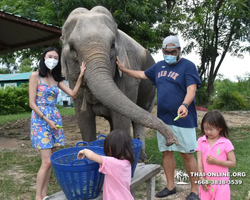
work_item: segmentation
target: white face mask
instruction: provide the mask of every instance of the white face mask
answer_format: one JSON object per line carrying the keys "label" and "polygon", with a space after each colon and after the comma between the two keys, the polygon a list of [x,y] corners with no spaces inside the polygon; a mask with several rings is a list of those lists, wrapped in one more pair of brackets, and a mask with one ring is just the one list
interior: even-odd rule
{"label": "white face mask", "polygon": [[58,62],[59,61],[53,58],[48,58],[50,59],[45,59],[45,64],[47,67],[48,68],[51,70],[55,68],[57,66]]}

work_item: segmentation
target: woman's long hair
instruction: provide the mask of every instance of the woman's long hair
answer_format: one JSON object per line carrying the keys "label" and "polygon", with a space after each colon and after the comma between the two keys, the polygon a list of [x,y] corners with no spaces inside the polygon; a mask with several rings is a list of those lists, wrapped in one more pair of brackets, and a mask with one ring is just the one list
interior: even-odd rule
{"label": "woman's long hair", "polygon": [[42,55],[40,60],[39,65],[38,72],[39,70],[39,76],[44,77],[48,77],[49,73],[50,73],[50,69],[47,68],[45,64],[45,57],[46,53],[52,51],[56,51],[58,55],[58,63],[56,67],[52,70],[51,74],[55,81],[57,82],[61,82],[63,79],[61,75],[61,71],[60,52],[54,47],[49,47],[45,49]]}

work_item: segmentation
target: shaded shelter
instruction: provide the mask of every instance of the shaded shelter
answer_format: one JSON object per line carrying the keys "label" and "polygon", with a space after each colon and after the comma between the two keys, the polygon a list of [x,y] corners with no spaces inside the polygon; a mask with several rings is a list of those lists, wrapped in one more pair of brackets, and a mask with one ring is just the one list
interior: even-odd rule
{"label": "shaded shelter", "polygon": [[45,24],[32,19],[28,19],[23,17],[19,15],[15,15],[11,13],[0,10],[0,54],[6,53],[33,47],[42,46],[48,44],[58,43],[61,35],[61,28],[56,26]]}

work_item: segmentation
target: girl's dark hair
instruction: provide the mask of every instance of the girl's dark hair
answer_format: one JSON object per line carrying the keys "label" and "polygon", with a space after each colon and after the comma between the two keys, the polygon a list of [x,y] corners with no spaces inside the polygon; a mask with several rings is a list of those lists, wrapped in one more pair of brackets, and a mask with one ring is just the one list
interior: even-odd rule
{"label": "girl's dark hair", "polygon": [[207,123],[213,127],[218,129],[222,129],[220,131],[220,136],[222,136],[226,138],[229,138],[229,129],[223,116],[219,111],[213,110],[215,111],[210,111],[205,114],[201,122],[201,130],[204,135],[205,133],[203,124],[206,122]]}
{"label": "girl's dark hair", "polygon": [[104,153],[107,155],[111,154],[111,156],[116,158],[119,159],[125,159],[129,161],[130,161],[131,164],[134,163],[134,156],[132,148],[132,140],[130,136],[126,131],[118,129],[114,130],[110,133],[107,136],[104,141]]}
{"label": "girl's dark hair", "polygon": [[60,52],[54,47],[49,47],[45,49],[42,55],[40,60],[39,65],[38,72],[39,70],[39,76],[44,77],[48,77],[48,75],[50,71],[46,66],[45,63],[45,57],[46,53],[51,51],[55,51],[57,52],[59,57],[58,58],[58,63],[56,67],[52,70],[52,75],[55,81],[57,82],[61,82],[63,79],[61,75],[61,67],[60,56]]}

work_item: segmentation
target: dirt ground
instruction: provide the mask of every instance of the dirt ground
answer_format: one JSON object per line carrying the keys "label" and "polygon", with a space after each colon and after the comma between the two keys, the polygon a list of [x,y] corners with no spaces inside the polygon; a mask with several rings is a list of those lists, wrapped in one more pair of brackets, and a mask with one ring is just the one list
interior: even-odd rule
{"label": "dirt ground", "polygon": [[[30,119],[22,119],[24,120],[19,120],[15,122],[5,124],[0,126],[0,149],[16,149],[24,147],[22,146],[30,147],[30,142],[29,138],[30,132]],[[81,141],[81,137],[80,133],[75,116],[63,116],[63,121],[64,129],[66,140],[66,144],[73,146],[76,142]],[[229,127],[237,127],[247,125],[249,125],[250,112],[224,112],[223,115],[227,122]],[[177,185],[177,190],[178,194],[171,197],[164,199],[173,199],[180,200],[185,199],[189,192],[190,184],[186,185]],[[97,128],[97,133],[105,134],[109,133],[109,126],[107,121],[104,118],[98,117],[96,118]],[[156,177],[161,180],[162,184],[162,189],[166,183],[165,178],[163,171]],[[202,111],[197,111],[198,115],[198,124],[206,112]],[[153,115],[157,115],[156,114],[157,107],[155,106],[152,112]],[[150,137],[148,134],[149,130],[150,129],[146,129],[146,136]]]}
{"label": "dirt ground", "polygon": [[[15,122],[9,123],[3,124],[5,125],[0,125],[0,149],[7,148],[18,148],[24,144],[30,144],[29,138],[30,132],[30,119],[23,119]],[[81,137],[80,133],[75,116],[63,116],[63,122],[64,130],[66,138],[66,142],[69,144],[81,141]],[[225,118],[229,127],[236,127],[240,126],[249,125],[250,112],[242,112],[233,111],[229,112],[224,112],[223,115]],[[104,118],[100,117],[96,117],[97,133],[108,134],[109,132],[109,124]],[[198,123],[200,124],[202,118],[206,112],[202,111],[197,111],[198,117]],[[152,112],[153,115],[156,115],[157,110],[157,106],[155,106]],[[147,133],[149,129],[146,129],[146,136],[147,138]]]}

